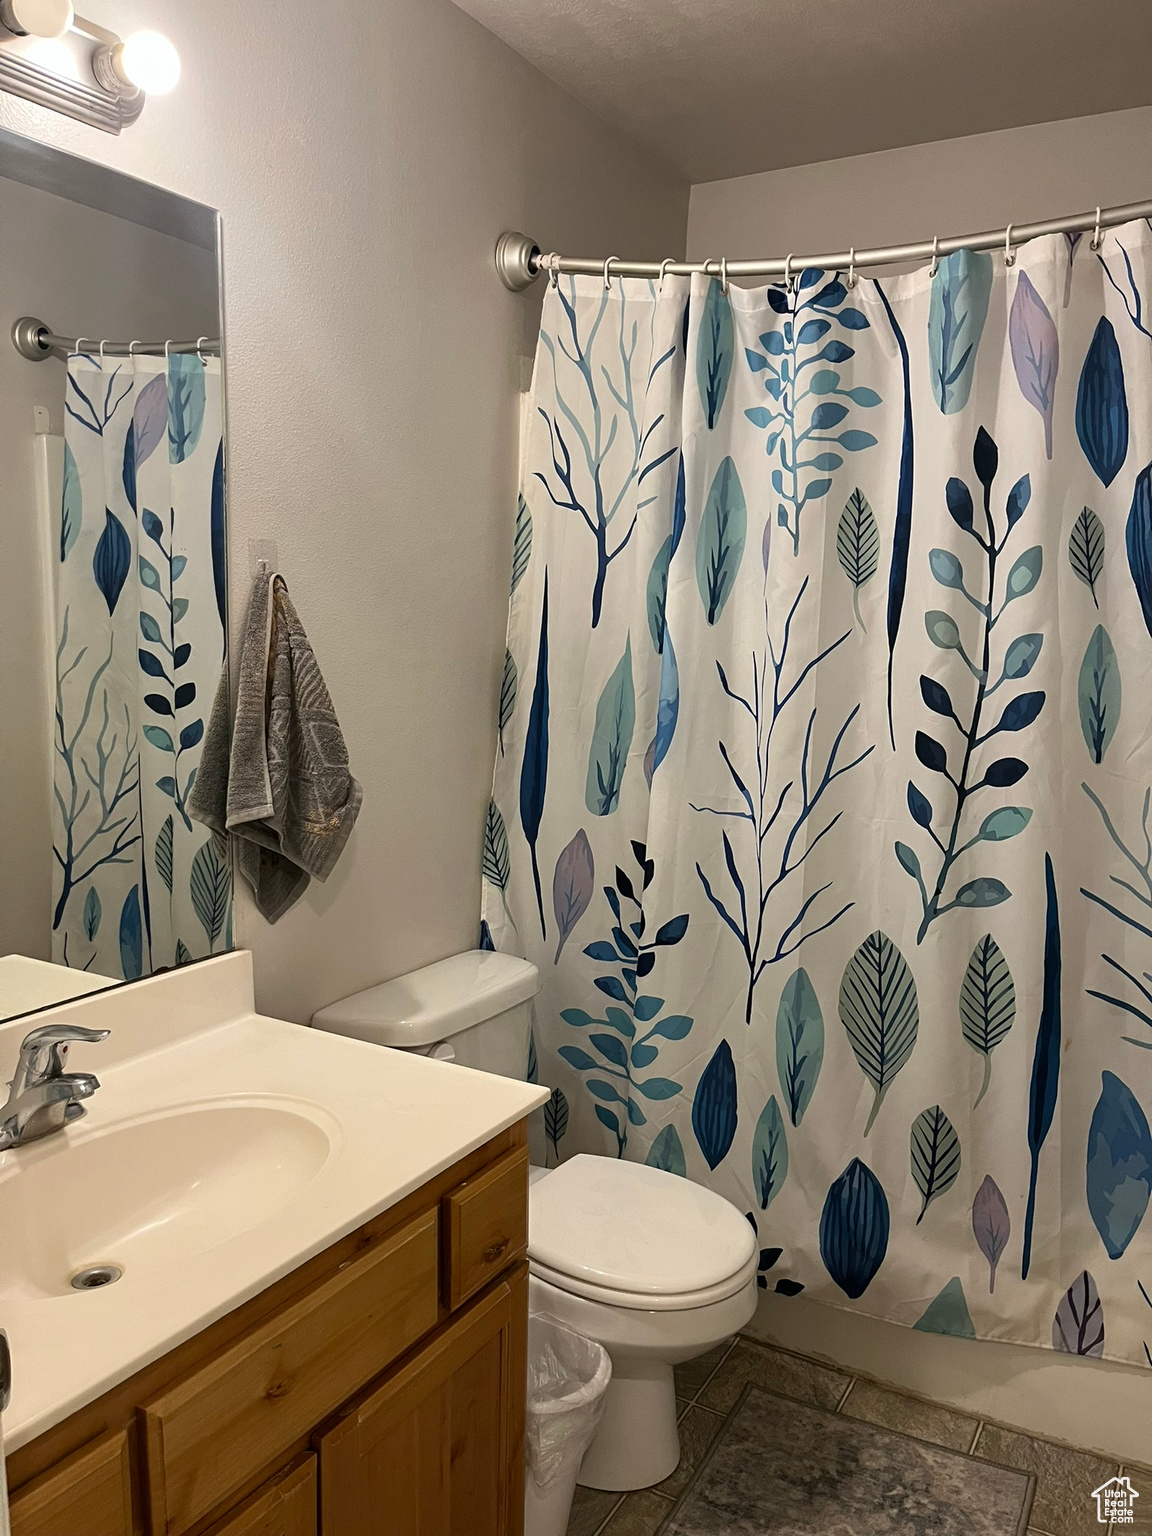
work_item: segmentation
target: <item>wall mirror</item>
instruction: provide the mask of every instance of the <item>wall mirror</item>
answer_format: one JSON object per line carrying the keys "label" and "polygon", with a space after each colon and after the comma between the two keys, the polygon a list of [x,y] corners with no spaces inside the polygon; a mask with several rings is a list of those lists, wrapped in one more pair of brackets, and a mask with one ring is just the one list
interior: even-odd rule
{"label": "wall mirror", "polygon": [[232,945],[231,874],[227,852],[190,814],[188,803],[224,662],[227,630],[223,375],[219,221],[215,210],[41,144],[0,131],[0,528],[0,732],[0,1018],[222,951]]}

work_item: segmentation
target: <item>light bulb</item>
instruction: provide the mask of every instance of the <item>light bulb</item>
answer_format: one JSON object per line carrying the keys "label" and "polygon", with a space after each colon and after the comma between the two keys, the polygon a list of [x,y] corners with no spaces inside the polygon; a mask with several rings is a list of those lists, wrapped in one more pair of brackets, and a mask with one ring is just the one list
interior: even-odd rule
{"label": "light bulb", "polygon": [[181,66],[179,55],[174,45],[163,35],[153,31],[141,31],[131,35],[113,51],[113,66],[126,82],[150,95],[162,95],[172,90],[180,78]]}
{"label": "light bulb", "polygon": [[14,34],[49,39],[61,37],[72,27],[74,16],[71,0],[0,0],[0,23]]}

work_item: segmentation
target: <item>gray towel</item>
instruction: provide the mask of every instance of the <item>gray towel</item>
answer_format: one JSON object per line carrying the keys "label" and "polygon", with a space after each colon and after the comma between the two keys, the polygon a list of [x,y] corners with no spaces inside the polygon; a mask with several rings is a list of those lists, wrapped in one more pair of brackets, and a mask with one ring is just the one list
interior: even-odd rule
{"label": "gray towel", "polygon": [[272,924],[302,895],[312,876],[325,881],[341,854],[357,818],[362,800],[361,786],[349,773],[346,745],[316,659],[280,576],[259,577],[254,585],[241,650],[234,723],[229,747],[227,675],[223,676],[212,710],[197,777],[188,803],[191,814],[218,833],[236,837],[239,868],[253,890],[259,911]]}

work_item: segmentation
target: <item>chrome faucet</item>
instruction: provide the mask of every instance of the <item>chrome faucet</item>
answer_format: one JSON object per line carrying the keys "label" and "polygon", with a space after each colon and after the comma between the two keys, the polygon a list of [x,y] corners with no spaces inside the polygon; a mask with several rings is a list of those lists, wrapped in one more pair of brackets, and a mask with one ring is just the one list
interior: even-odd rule
{"label": "chrome faucet", "polygon": [[93,1074],[64,1072],[65,1060],[70,1042],[97,1042],[108,1037],[109,1030],[93,1030],[66,1024],[47,1024],[29,1033],[22,1042],[15,1074],[9,1085],[8,1101],[0,1108],[0,1151],[19,1146],[59,1130],[85,1113],[81,1100],[91,1097],[101,1084]]}

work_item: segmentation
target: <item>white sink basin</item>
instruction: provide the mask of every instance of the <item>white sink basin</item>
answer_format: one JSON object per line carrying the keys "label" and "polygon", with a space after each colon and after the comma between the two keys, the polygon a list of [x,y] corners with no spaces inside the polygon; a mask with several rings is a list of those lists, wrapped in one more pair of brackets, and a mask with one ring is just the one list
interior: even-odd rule
{"label": "white sink basin", "polygon": [[113,1265],[123,1271],[123,1284],[162,1273],[268,1221],[317,1176],[329,1158],[333,1141],[316,1107],[244,1097],[172,1106],[160,1113],[98,1126],[86,1120],[21,1150],[19,1161],[0,1175],[0,1295],[75,1296],[82,1307],[87,1293],[71,1289],[71,1277],[88,1266]]}

